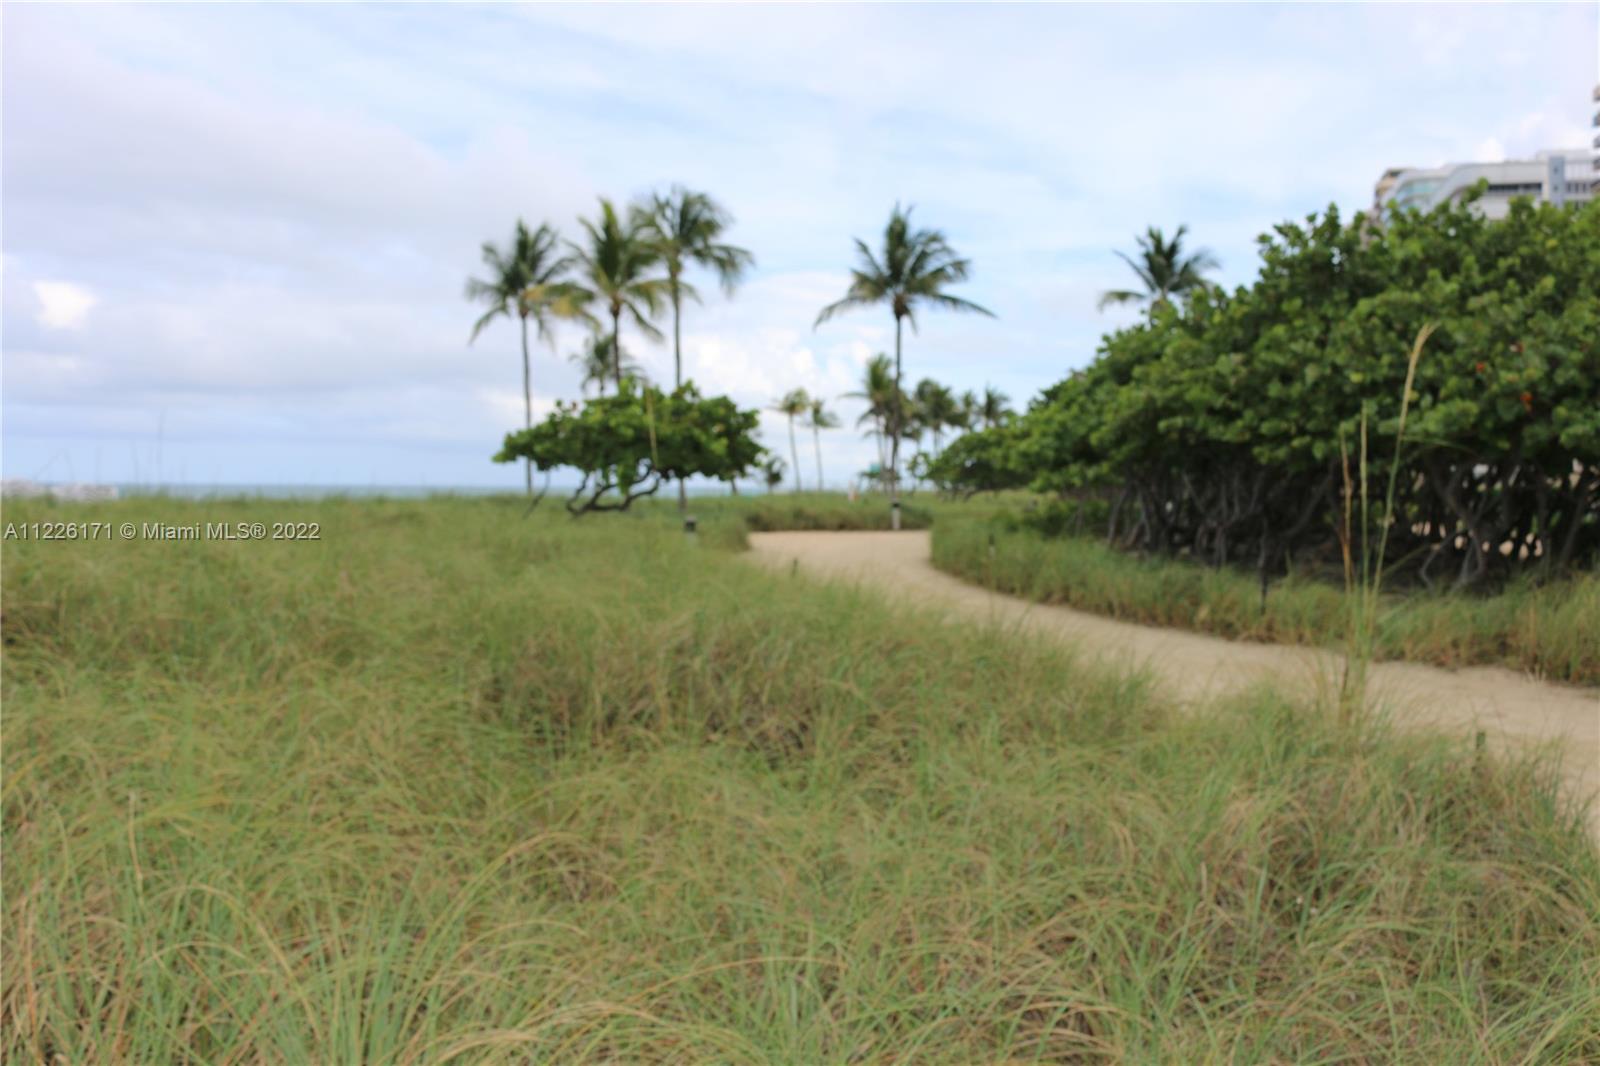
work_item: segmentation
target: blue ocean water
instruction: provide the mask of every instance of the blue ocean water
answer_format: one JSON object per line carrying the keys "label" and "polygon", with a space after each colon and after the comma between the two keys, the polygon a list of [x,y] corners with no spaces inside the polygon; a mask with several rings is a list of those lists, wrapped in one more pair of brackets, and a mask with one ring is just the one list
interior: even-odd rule
{"label": "blue ocean water", "polygon": [[[269,499],[384,498],[414,499],[435,496],[460,496],[521,495],[521,487],[489,486],[446,486],[287,484],[221,484],[175,483],[158,485],[144,484],[118,484],[114,486],[122,498],[158,496],[185,499],[262,498]],[[687,493],[693,497],[716,497],[730,495],[726,485],[690,485]],[[554,496],[569,494],[576,488],[575,484],[551,484],[547,490]],[[668,490],[665,486],[660,495],[665,498]],[[746,485],[746,491],[752,491],[754,486]]]}

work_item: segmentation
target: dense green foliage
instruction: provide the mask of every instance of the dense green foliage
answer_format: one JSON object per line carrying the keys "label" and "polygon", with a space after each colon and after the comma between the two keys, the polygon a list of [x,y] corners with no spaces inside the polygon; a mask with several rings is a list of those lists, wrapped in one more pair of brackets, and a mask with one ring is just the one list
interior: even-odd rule
{"label": "dense green foliage", "polygon": [[[1486,222],[1465,205],[1399,214],[1378,230],[1359,217],[1345,224],[1334,209],[1261,238],[1262,270],[1254,284],[1230,294],[1200,288],[1183,304],[1154,308],[1150,320],[1107,337],[1093,365],[1046,390],[1021,422],[1013,447],[970,439],[949,449],[933,473],[947,487],[972,489],[1015,483],[1064,494],[1095,494],[1109,502],[1110,537],[1121,545],[1273,570],[1295,561],[1335,561],[1376,533],[1378,508],[1364,531],[1358,510],[1363,483],[1379,498],[1392,459],[1408,355],[1425,324],[1437,325],[1419,360],[1399,468],[1389,550],[1399,569],[1422,581],[1470,585],[1532,569],[1541,572],[1595,564],[1600,545],[1600,203],[1568,209],[1521,202],[1504,221]],[[1346,485],[1358,500],[1350,527],[1344,519]]]}
{"label": "dense green foliage", "polygon": [[1024,426],[1008,424],[965,434],[952,441],[928,466],[929,478],[944,491],[970,496],[975,493],[1027,488],[1030,480],[1023,470],[1016,450],[1023,438]]}
{"label": "dense green foliage", "polygon": [[[72,508],[89,521],[318,521],[319,542],[7,542],[4,547],[2,1059],[22,1063],[700,1063],[1283,1062],[1570,1063],[1600,1061],[1600,864],[1579,820],[1558,807],[1548,768],[1370,727],[1351,728],[1272,694],[1177,716],[1137,683],[1084,668],[1055,648],[884,605],[866,594],[766,573],[686,539],[668,518],[634,514],[579,526],[509,499],[408,502],[113,503]],[[54,517],[59,508],[7,502],[8,521]]]}
{"label": "dense green foliage", "polygon": [[[1256,578],[1229,568],[1215,569],[1176,559],[1141,559],[1107,546],[1101,538],[1073,535],[1078,513],[1064,509],[1044,512],[1043,522],[970,520],[942,514],[932,532],[932,560],[940,569],[1000,591],[1048,603],[1063,604],[1130,622],[1188,629],[1239,639],[1286,644],[1338,646],[1347,639],[1348,605],[1344,591],[1327,582],[1293,577],[1273,583],[1264,598]],[[1560,582],[1513,581],[1492,596],[1412,591],[1383,597],[1377,614],[1372,652],[1378,658],[1430,663],[1448,667],[1501,664],[1559,681],[1600,686],[1600,574],[1585,574]],[[1083,520],[1092,529],[1093,513]]]}
{"label": "dense green foliage", "polygon": [[566,506],[574,514],[595,510],[625,510],[638,498],[656,493],[664,481],[699,476],[724,480],[744,475],[761,460],[762,449],[753,436],[760,418],[755,410],[741,410],[727,397],[702,398],[691,383],[668,393],[624,379],[618,394],[572,403],[560,403],[549,417],[533,427],[508,434],[494,461],[507,462],[526,457],[542,471],[568,466],[582,473],[582,480]]}

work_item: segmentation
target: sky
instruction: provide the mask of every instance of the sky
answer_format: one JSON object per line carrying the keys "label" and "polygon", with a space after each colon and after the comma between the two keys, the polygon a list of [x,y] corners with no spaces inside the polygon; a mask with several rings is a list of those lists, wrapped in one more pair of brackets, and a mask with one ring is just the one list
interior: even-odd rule
{"label": "sky", "polygon": [[[906,377],[1006,392],[1017,406],[1093,357],[1100,337],[1137,313],[1096,310],[1099,292],[1133,280],[1117,257],[1148,225],[1179,226],[1222,262],[1218,280],[1234,286],[1255,275],[1257,234],[1330,205],[1360,211],[1385,167],[1526,156],[1542,148],[1586,146],[1600,64],[1600,4],[1534,6],[405,6],[359,5],[19,6],[0,9],[0,279],[0,465],[5,476],[51,481],[520,487],[520,471],[488,460],[523,412],[517,329],[503,320],[467,343],[478,310],[462,296],[484,241],[505,242],[519,217],[572,236],[602,195],[621,203],[678,181],[714,195],[737,219],[727,239],[753,251],[758,265],[730,300],[702,277],[703,303],[684,312],[684,369],[703,389],[763,409],[796,386],[830,398],[848,427],[822,435],[825,478],[837,486],[872,461],[873,448],[853,427],[863,405],[847,399],[869,357],[894,345],[888,309],[853,312],[814,330],[816,311],[844,293],[857,236],[874,242],[897,201],[973,261],[972,279],[957,292],[994,310],[996,319],[928,312],[905,344]],[[534,350],[535,415],[579,394],[574,325]],[[671,382],[672,350],[624,329],[623,343],[655,380]],[[787,456],[784,420],[766,413],[762,439]],[[810,439],[799,456],[807,485],[815,479]]]}

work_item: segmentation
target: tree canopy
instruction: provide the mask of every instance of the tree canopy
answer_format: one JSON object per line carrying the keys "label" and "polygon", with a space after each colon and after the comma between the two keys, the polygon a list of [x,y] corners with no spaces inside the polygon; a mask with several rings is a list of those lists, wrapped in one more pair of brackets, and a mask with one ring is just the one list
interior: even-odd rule
{"label": "tree canopy", "polygon": [[1106,337],[1093,364],[1046,390],[1017,425],[1013,448],[999,449],[969,437],[950,448],[933,473],[950,487],[969,489],[1008,479],[1065,495],[1097,493],[1113,501],[1110,535],[1127,546],[1263,567],[1340,549],[1347,473],[1357,477],[1363,436],[1370,469],[1389,470],[1411,343],[1426,324],[1436,325],[1417,368],[1401,462],[1391,546],[1403,568],[1426,582],[1450,575],[1463,586],[1526,569],[1564,568],[1600,556],[1600,203],[1564,208],[1521,200],[1501,222],[1482,219],[1466,203],[1398,214],[1378,229],[1361,216],[1347,223],[1334,208],[1260,237],[1263,266],[1256,282],[1233,293],[1201,288],[1184,304],[1153,308],[1151,319]]}
{"label": "tree canopy", "polygon": [[652,272],[662,265],[662,248],[653,238],[648,214],[637,207],[621,214],[610,200],[601,197],[599,215],[595,220],[579,219],[586,240],[570,245],[579,282],[571,288],[584,303],[598,303],[610,319],[615,381],[620,391],[623,379],[620,336],[621,322],[628,318],[648,338],[659,341],[663,333],[651,322],[669,291],[668,279]]}
{"label": "tree canopy", "polygon": [[761,461],[764,452],[754,435],[760,418],[756,410],[741,410],[727,397],[703,398],[691,383],[668,393],[625,377],[619,393],[576,403],[560,403],[549,417],[530,428],[508,434],[494,461],[508,462],[527,458],[542,471],[571,466],[583,479],[566,505],[570,513],[627,509],[636,499],[655,493],[665,481],[696,476],[727,480],[744,475]]}

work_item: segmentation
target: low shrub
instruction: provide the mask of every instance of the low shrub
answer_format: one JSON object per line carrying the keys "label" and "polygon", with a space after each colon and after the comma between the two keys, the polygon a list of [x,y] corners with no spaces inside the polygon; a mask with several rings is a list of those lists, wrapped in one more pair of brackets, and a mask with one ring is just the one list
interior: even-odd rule
{"label": "low shrub", "polygon": [[[1338,645],[1346,636],[1348,613],[1342,589],[1324,581],[1294,575],[1263,587],[1256,575],[1180,559],[1143,557],[1107,547],[1102,539],[1057,535],[1071,523],[1065,508],[993,521],[940,521],[933,533],[933,561],[940,569],[1009,593],[1044,602],[1064,604],[1128,621],[1189,629],[1239,639],[1307,645]],[[1379,657],[1449,666],[1501,664],[1559,681],[1600,685],[1600,575],[1586,574],[1542,585],[1518,581],[1491,595],[1410,591],[1385,595],[1377,623],[1375,653]]]}

